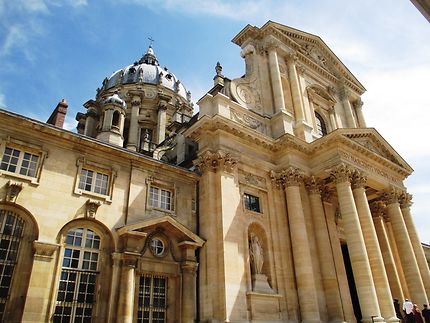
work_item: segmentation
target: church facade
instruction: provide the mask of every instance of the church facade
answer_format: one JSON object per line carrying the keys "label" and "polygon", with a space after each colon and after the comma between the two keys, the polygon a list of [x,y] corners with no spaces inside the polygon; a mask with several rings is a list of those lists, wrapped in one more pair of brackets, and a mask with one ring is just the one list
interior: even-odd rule
{"label": "church facade", "polygon": [[84,103],[85,111],[77,115],[77,133],[62,129],[68,103],[61,101],[45,124],[7,111],[0,110],[0,317],[2,322],[362,322],[398,322],[392,300],[409,298],[416,304],[428,304],[430,296],[430,275],[428,263],[410,212],[411,198],[403,182],[414,171],[374,128],[366,127],[361,98],[365,88],[318,36],[270,21],[260,28],[248,25],[233,40],[241,49],[246,68],[244,76],[231,79],[222,74],[222,66],[217,63],[213,87],[198,101],[199,111],[194,116],[191,95],[179,79],[166,67],[161,68],[152,46],[138,61],[115,72],[104,80],[95,98]]}

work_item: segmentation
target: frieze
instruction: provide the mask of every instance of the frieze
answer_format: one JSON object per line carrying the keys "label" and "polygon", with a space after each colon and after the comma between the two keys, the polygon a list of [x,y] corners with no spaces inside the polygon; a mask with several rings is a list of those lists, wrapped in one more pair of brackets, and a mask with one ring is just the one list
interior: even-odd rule
{"label": "frieze", "polygon": [[254,174],[242,171],[239,174],[239,182],[243,184],[259,187],[258,188],[266,189],[266,181],[264,178]]}
{"label": "frieze", "polygon": [[232,108],[230,108],[230,115],[231,119],[240,123],[248,127],[261,133],[266,134],[266,128],[264,124],[256,119],[252,117],[247,114],[236,111]]}
{"label": "frieze", "polygon": [[363,168],[367,171],[386,178],[387,179],[397,184],[401,185],[401,181],[398,179],[392,176],[380,169],[364,161],[349,153],[340,150],[339,154],[342,158],[346,159],[351,162],[355,164],[355,165]]}

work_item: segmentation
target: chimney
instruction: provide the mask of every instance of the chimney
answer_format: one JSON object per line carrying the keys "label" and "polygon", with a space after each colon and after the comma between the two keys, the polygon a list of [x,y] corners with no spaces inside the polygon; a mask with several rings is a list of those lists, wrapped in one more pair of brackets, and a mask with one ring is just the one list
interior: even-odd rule
{"label": "chimney", "polygon": [[60,128],[64,128],[63,127],[68,105],[65,99],[63,98],[58,104],[47,121],[47,123],[55,126]]}

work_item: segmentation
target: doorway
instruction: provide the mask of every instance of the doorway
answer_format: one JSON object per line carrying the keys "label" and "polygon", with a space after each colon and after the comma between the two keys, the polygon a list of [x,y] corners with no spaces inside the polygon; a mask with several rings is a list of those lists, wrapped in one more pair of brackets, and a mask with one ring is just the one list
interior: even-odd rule
{"label": "doorway", "polygon": [[353,307],[354,312],[357,322],[361,322],[362,316],[359,300],[357,292],[354,278],[350,259],[347,244],[341,244],[342,251],[345,268],[350,292],[351,299]]}

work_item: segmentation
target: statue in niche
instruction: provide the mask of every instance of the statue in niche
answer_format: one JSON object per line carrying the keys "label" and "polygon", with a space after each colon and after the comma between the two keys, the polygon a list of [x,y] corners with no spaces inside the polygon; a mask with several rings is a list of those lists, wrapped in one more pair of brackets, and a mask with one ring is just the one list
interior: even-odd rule
{"label": "statue in niche", "polygon": [[261,274],[264,260],[263,250],[262,245],[259,239],[255,234],[251,233],[249,243],[249,249],[251,261],[251,266],[253,274]]}

